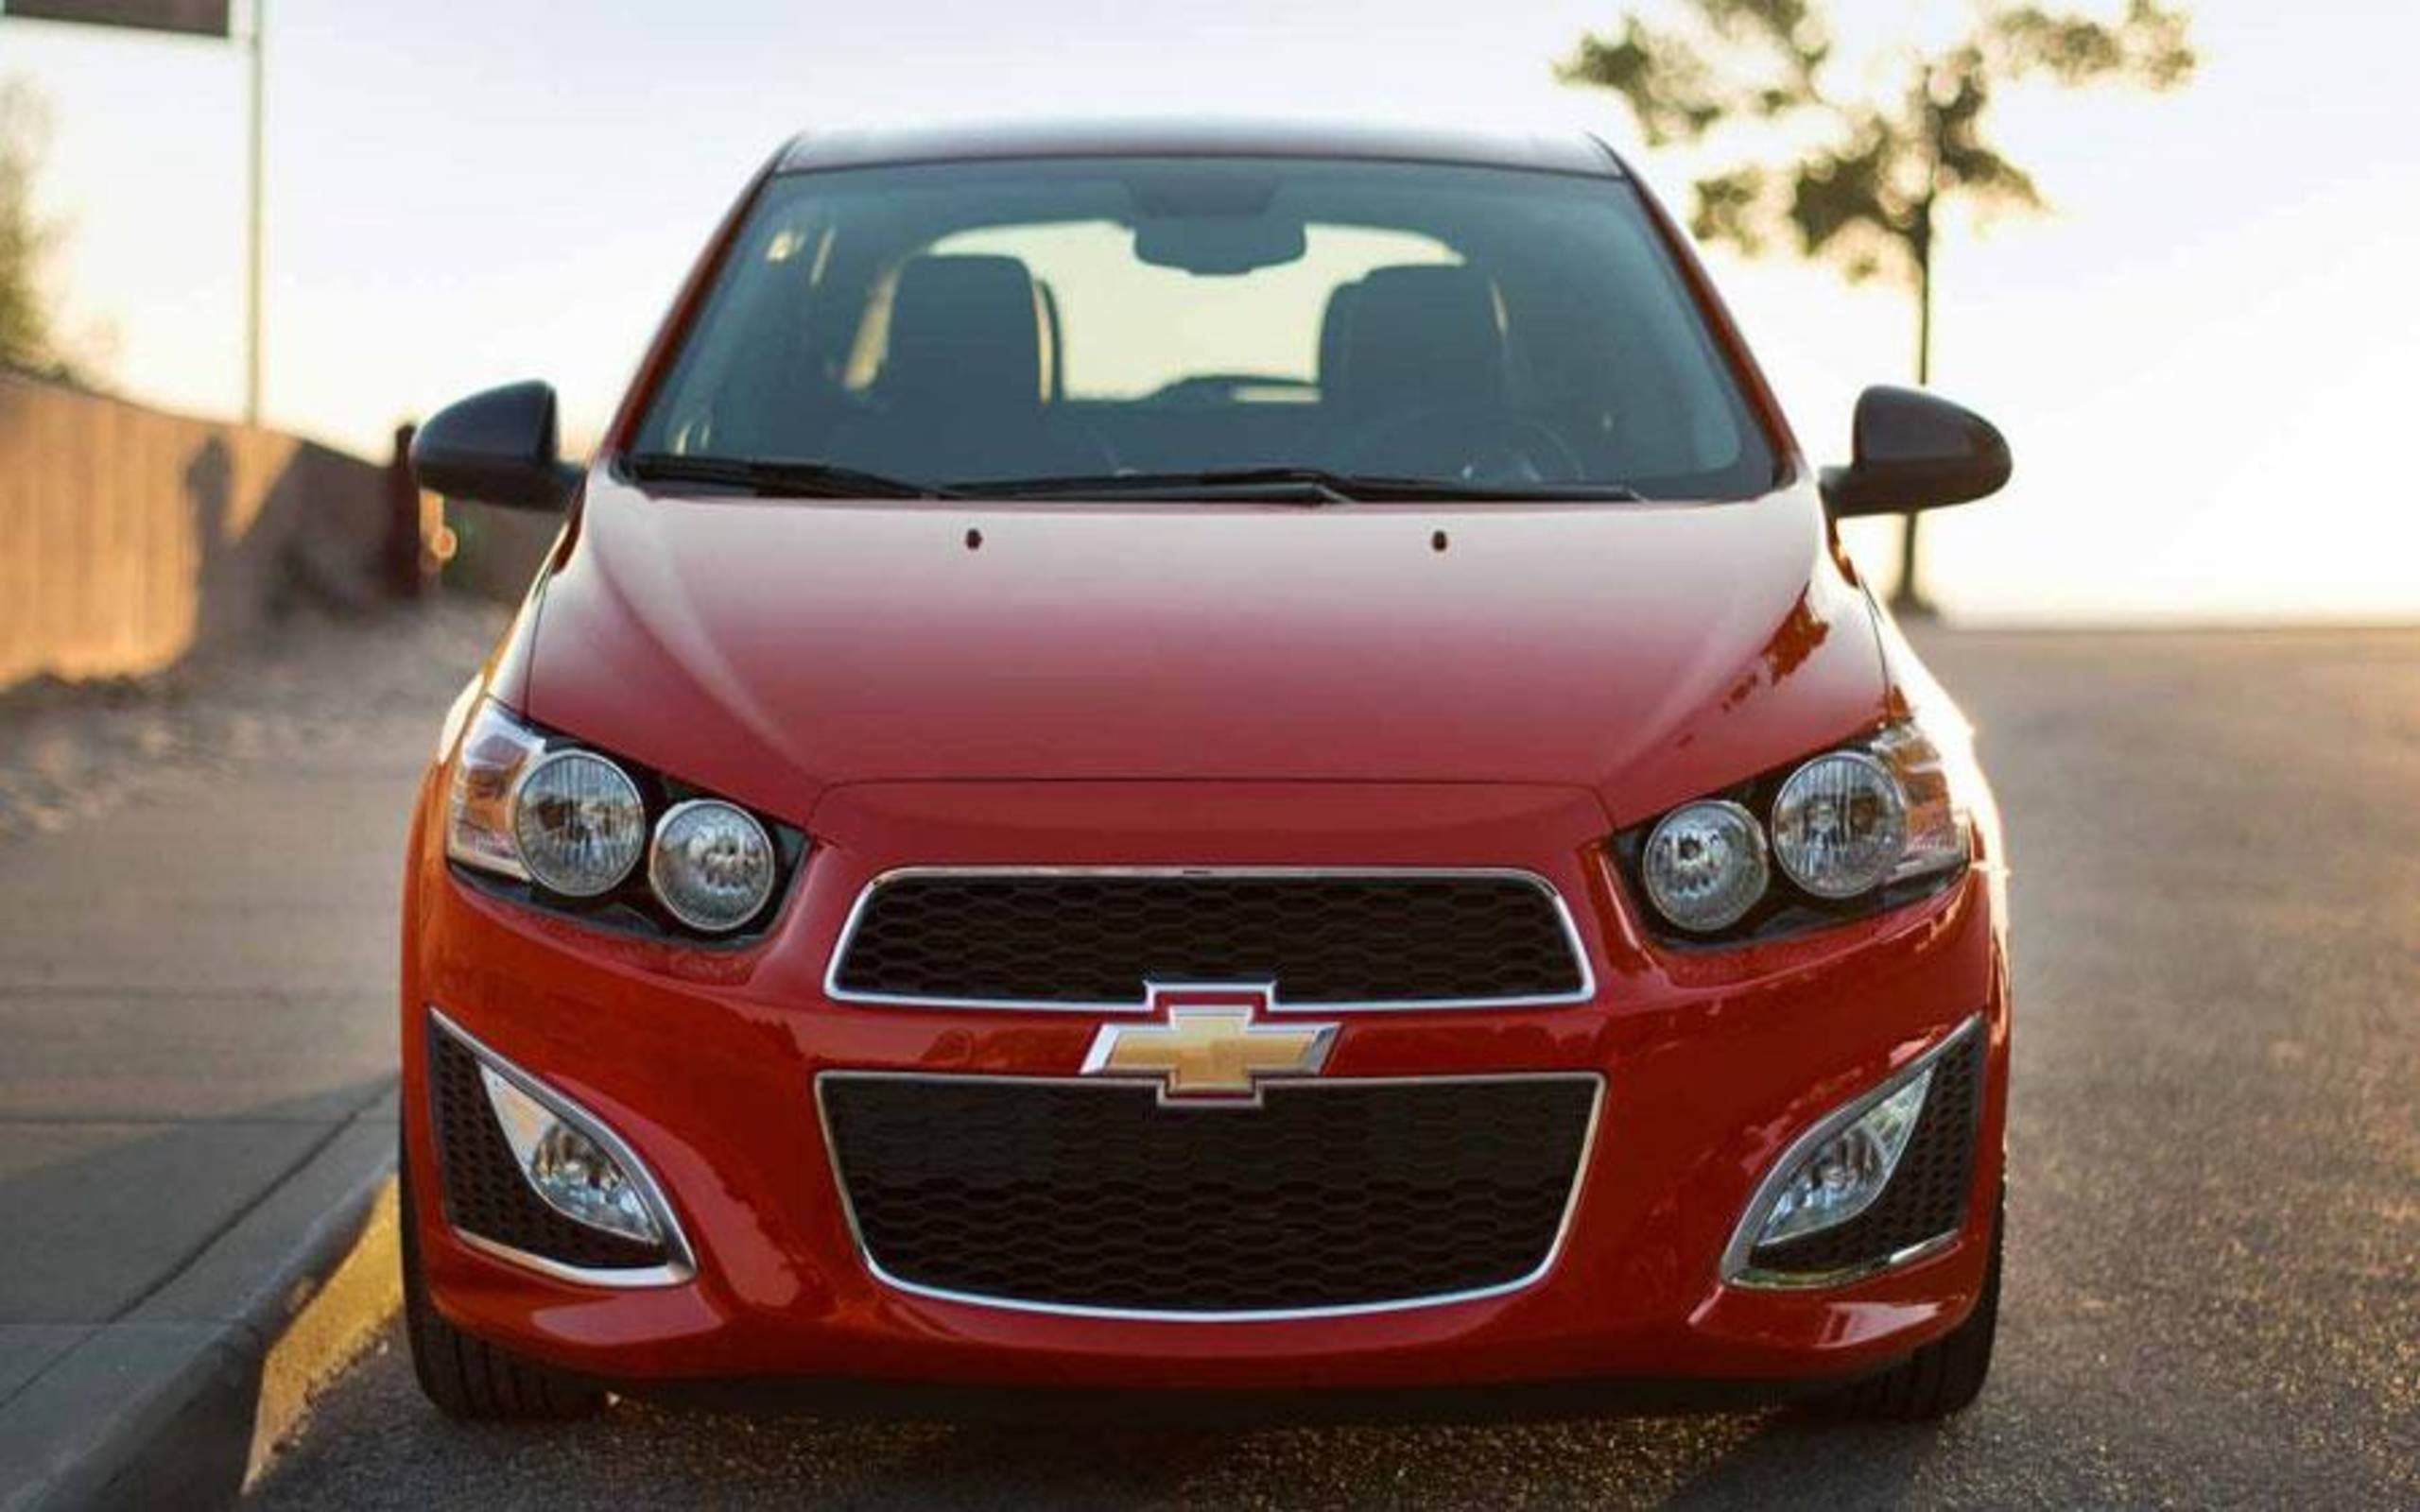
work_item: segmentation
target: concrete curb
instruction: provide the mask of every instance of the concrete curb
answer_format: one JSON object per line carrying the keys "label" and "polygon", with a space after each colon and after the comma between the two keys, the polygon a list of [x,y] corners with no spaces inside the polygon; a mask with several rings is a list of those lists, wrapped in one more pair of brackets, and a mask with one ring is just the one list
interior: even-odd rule
{"label": "concrete curb", "polygon": [[400,1301],[399,1238],[393,1169],[395,1125],[391,1096],[350,1121],[211,1246],[126,1316],[95,1329],[11,1400],[0,1418],[0,1512],[75,1508],[222,1506],[233,1503],[301,1415],[314,1387],[342,1368],[368,1343]]}

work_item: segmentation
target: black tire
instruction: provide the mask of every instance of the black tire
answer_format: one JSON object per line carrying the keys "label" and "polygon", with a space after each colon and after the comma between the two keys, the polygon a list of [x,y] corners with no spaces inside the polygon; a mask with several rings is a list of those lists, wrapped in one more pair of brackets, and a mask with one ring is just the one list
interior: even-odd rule
{"label": "black tire", "polygon": [[406,1168],[401,1185],[402,1249],[406,1330],[417,1382],[426,1398],[445,1416],[460,1421],[507,1422],[565,1421],[591,1416],[603,1407],[607,1394],[545,1366],[523,1359],[456,1329],[441,1317],[427,1296],[419,1255],[409,1171]]}
{"label": "black tire", "polygon": [[1932,1421],[1958,1413],[1977,1400],[1988,1378],[1996,1331],[2005,1225],[2005,1189],[1996,1206],[1990,1255],[1983,1289],[1968,1317],[1948,1334],[1923,1348],[1893,1368],[1858,1383],[1824,1400],[1820,1408],[1827,1416],[1853,1421]]}

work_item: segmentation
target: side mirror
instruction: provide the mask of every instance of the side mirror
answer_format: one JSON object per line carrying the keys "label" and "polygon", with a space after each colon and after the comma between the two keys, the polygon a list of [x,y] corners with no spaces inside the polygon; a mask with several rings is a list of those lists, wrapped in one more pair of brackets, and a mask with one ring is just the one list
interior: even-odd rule
{"label": "side mirror", "polygon": [[422,489],[449,497],[515,508],[550,511],[564,508],[580,472],[560,458],[555,391],[544,382],[528,381],[480,392],[445,407],[418,428],[408,455],[414,477]]}
{"label": "side mirror", "polygon": [[1889,387],[1866,388],[1857,404],[1853,426],[1853,462],[1848,466],[1823,469],[1820,491],[1834,517],[1912,512],[1976,500],[1996,492],[2010,478],[2014,464],[2006,440],[1991,423],[1962,406],[1923,391]]}

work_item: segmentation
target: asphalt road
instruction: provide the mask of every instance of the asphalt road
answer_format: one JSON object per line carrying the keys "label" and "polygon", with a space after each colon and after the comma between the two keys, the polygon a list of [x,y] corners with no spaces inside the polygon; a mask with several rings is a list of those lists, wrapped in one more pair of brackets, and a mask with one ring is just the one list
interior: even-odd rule
{"label": "asphalt road", "polygon": [[1291,1430],[1219,1434],[1037,1432],[740,1418],[621,1403],[595,1423],[542,1431],[461,1429],[424,1405],[394,1337],[330,1392],[257,1492],[263,1507],[645,1507],[813,1503],[933,1506],[1115,1504],[1555,1504],[2420,1505],[2420,632],[1931,636],[1927,653],[1979,723],[2013,835],[2018,988],[2011,1242],[1998,1365],[1981,1403],[1945,1427],[1841,1429],[1782,1414],[1508,1428]]}

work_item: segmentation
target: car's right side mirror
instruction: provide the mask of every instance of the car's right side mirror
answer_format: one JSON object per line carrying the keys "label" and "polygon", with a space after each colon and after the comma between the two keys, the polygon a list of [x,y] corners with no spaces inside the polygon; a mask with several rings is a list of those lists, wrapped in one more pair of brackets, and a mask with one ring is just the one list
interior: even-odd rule
{"label": "car's right side mirror", "polygon": [[1847,466],[1823,469],[1820,491],[1834,517],[1912,512],[1977,500],[1998,490],[2010,478],[2014,463],[2006,440],[1989,421],[1960,405],[1920,390],[1880,386],[1867,388],[1857,403],[1853,426],[1853,461]]}

